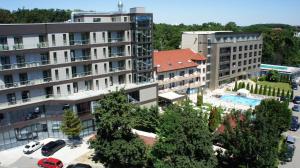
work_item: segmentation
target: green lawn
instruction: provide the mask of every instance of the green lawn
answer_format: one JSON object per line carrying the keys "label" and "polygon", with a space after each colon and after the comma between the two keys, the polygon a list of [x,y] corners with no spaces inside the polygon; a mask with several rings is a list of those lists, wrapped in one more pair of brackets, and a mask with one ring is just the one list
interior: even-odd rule
{"label": "green lawn", "polygon": [[273,87],[278,88],[282,89],[280,90],[284,89],[286,91],[291,90],[291,87],[289,83],[275,82],[261,81],[257,81],[258,86],[259,85],[261,85],[265,86],[263,85],[271,86],[273,89]]}

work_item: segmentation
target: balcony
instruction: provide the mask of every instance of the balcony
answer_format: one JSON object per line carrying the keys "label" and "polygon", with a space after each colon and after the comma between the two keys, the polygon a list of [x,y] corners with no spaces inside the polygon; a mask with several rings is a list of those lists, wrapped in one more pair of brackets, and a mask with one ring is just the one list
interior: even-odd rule
{"label": "balcony", "polygon": [[92,71],[85,71],[87,72],[77,73],[72,73],[72,77],[74,78],[78,78],[87,76],[92,75]]}
{"label": "balcony", "polygon": [[70,45],[83,45],[90,44],[90,40],[88,39],[84,40],[70,40]]}
{"label": "balcony", "polygon": [[40,48],[45,48],[49,47],[49,46],[48,42],[41,42],[37,44],[37,47]]}
{"label": "balcony", "polygon": [[71,62],[78,62],[82,61],[91,60],[91,55],[87,55],[78,57],[74,56],[76,57],[71,57]]}
{"label": "balcony", "polygon": [[15,69],[26,68],[37,67],[50,64],[50,60],[44,60],[42,61],[30,62],[18,63],[14,64],[10,64],[0,65],[0,70],[10,70]]}
{"label": "balcony", "polygon": [[197,72],[192,73],[194,74],[186,74],[183,76],[176,76],[172,78],[167,78],[163,80],[158,80],[158,84],[161,85],[170,83],[177,82],[185,80],[194,79],[192,78],[200,77],[201,73]]}
{"label": "balcony", "polygon": [[125,56],[125,52],[117,52],[113,53],[109,53],[109,57],[120,57]]}
{"label": "balcony", "polygon": [[0,44],[0,51],[4,51],[9,50],[9,46],[6,44]]}
{"label": "balcony", "polygon": [[47,78],[43,78],[34,80],[23,81],[10,83],[5,83],[4,85],[0,85],[0,90],[3,90],[9,88],[15,88],[19,87],[30,86],[40,84],[47,83],[52,81],[52,78],[50,77],[45,77]]}
{"label": "balcony", "polygon": [[24,47],[23,43],[19,43],[14,45],[13,44],[13,49],[16,50],[24,49]]}
{"label": "balcony", "polygon": [[123,42],[124,41],[124,37],[117,37],[115,38],[108,38],[108,42],[111,43]]}
{"label": "balcony", "polygon": [[113,68],[111,67],[109,68],[109,72],[118,72],[126,70],[125,66],[121,66],[123,67],[117,67]]}

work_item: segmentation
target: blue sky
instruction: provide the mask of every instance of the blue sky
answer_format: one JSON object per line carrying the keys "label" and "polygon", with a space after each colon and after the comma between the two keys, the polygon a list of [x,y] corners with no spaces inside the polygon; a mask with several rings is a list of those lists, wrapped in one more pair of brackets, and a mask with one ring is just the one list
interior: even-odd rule
{"label": "blue sky", "polygon": [[[123,0],[127,12],[130,7],[138,6],[142,6],[146,7],[147,12],[154,12],[154,21],[157,23],[166,23],[177,24],[181,23],[190,24],[200,24],[206,22],[218,22],[223,24],[232,21],[236,22],[239,25],[247,25],[259,23],[284,23],[294,25],[300,25],[300,0]],[[116,5],[118,0],[0,0],[0,8],[3,8],[12,10],[23,7],[28,8],[48,8],[71,9],[96,10],[97,11],[113,11],[117,9]]]}

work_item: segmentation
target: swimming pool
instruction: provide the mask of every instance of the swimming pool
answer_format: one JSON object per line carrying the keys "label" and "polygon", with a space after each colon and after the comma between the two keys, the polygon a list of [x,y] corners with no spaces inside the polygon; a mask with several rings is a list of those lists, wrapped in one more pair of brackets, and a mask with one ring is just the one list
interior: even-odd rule
{"label": "swimming pool", "polygon": [[224,95],[219,98],[223,101],[232,103],[237,105],[240,104],[248,106],[254,107],[260,104],[261,100],[257,99],[250,98],[238,96],[230,95]]}

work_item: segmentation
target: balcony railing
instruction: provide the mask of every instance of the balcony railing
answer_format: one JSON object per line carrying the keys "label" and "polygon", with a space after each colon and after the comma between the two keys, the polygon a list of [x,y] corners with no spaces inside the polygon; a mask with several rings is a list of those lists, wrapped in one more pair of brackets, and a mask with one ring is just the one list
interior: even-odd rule
{"label": "balcony railing", "polygon": [[113,68],[111,67],[109,68],[109,72],[118,72],[126,70],[125,66],[121,66],[123,67],[117,67]]}
{"label": "balcony railing", "polygon": [[23,47],[25,46],[21,43],[20,43],[13,45],[14,50],[17,50],[25,48]]}
{"label": "balcony railing", "polygon": [[125,52],[118,52],[114,53],[109,53],[109,57],[120,57],[125,56]]}
{"label": "balcony railing", "polygon": [[78,57],[74,56],[76,57],[71,57],[71,62],[83,61],[87,60],[91,60],[91,55],[87,55]]}
{"label": "balcony railing", "polygon": [[124,37],[118,37],[116,38],[108,38],[108,42],[110,43],[123,42],[124,41]]}
{"label": "balcony railing", "polygon": [[90,44],[90,40],[88,39],[84,40],[70,40],[70,45],[83,45]]}
{"label": "balcony railing", "polygon": [[50,77],[45,77],[47,78],[43,78],[34,80],[23,81],[10,83],[5,83],[4,85],[0,85],[0,90],[6,89],[9,88],[13,88],[27,86],[35,85],[40,84],[47,83],[52,81],[52,78]]}
{"label": "balcony railing", "polygon": [[6,44],[0,44],[0,51],[4,51],[9,50],[9,46]]}
{"label": "balcony railing", "polygon": [[77,73],[72,73],[72,77],[74,78],[85,77],[85,76],[92,75],[92,71],[85,71],[87,72]]}
{"label": "balcony railing", "polygon": [[37,44],[37,47],[40,48],[45,48],[49,47],[49,46],[48,42],[41,42]]}
{"label": "balcony railing", "polygon": [[30,62],[18,63],[12,64],[8,64],[0,65],[0,70],[7,70],[14,69],[25,68],[36,67],[50,64],[50,61],[48,60],[44,60],[42,61]]}

